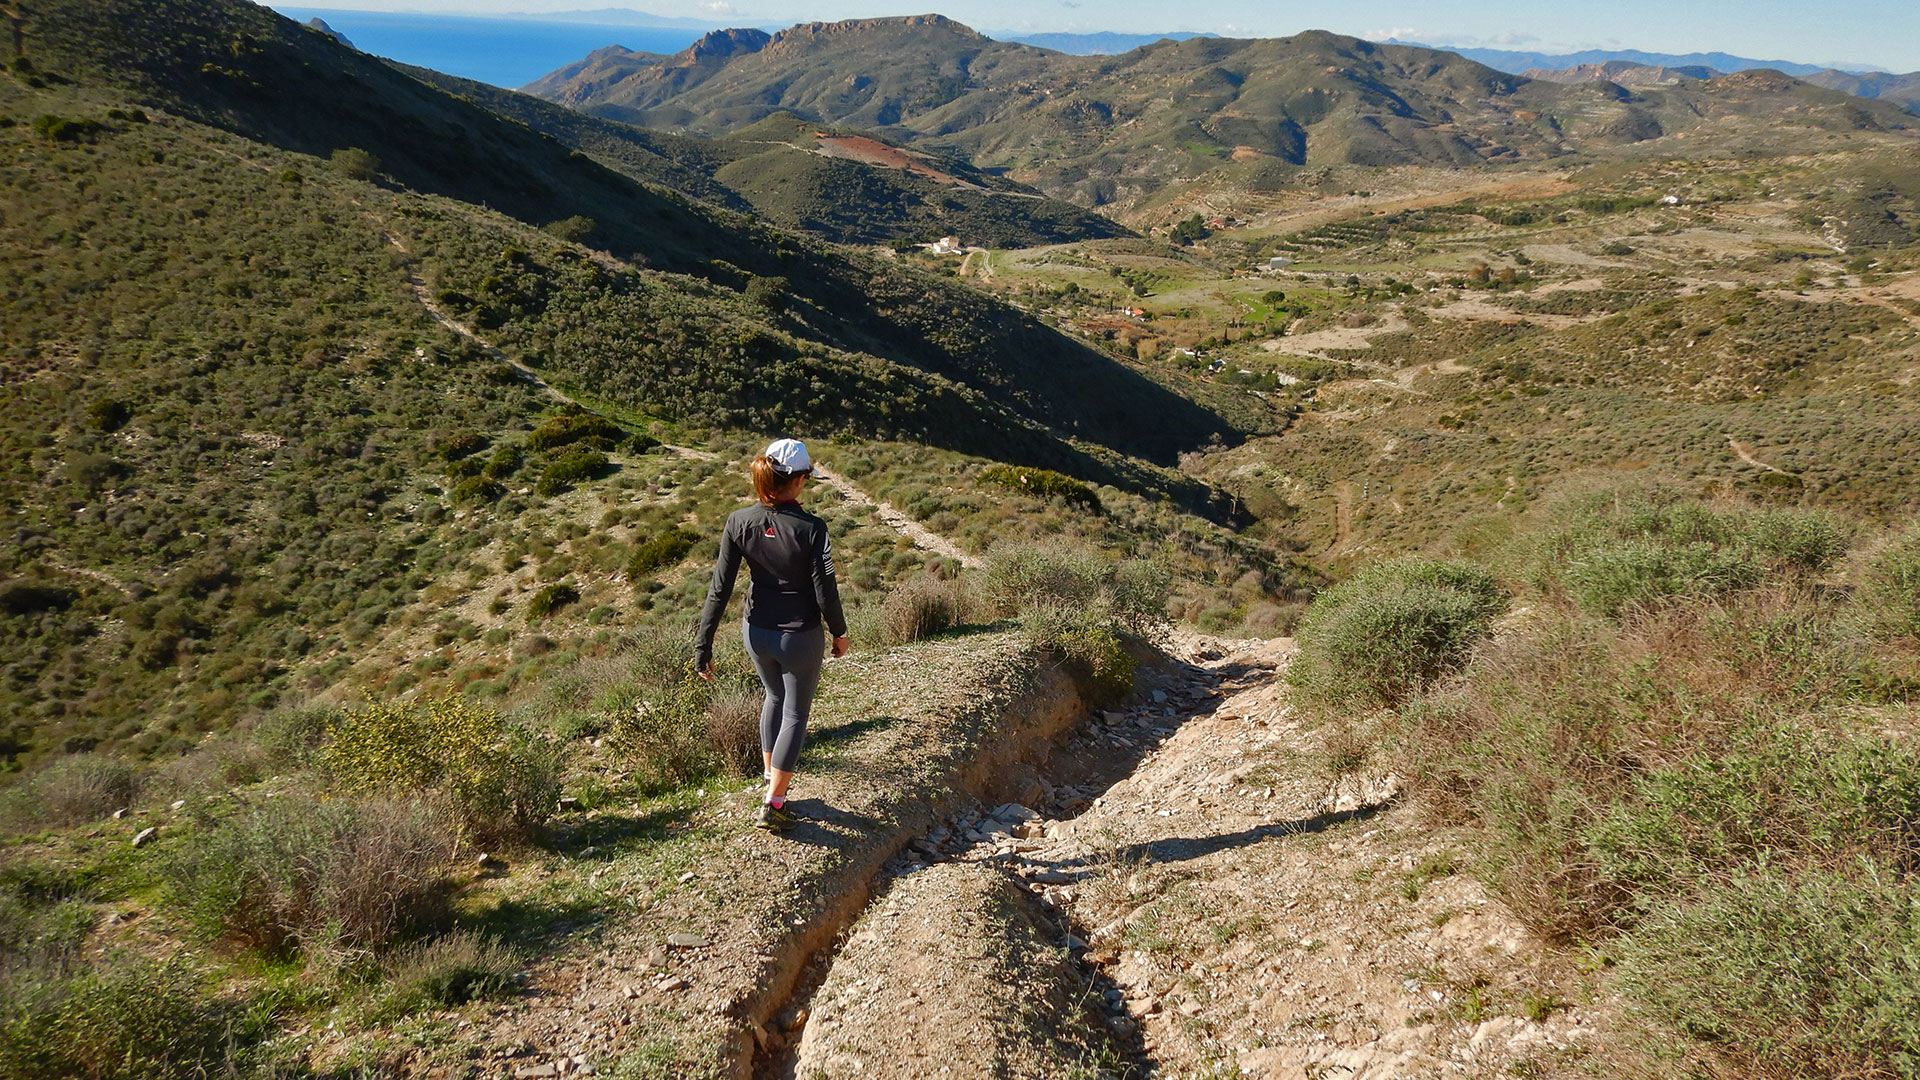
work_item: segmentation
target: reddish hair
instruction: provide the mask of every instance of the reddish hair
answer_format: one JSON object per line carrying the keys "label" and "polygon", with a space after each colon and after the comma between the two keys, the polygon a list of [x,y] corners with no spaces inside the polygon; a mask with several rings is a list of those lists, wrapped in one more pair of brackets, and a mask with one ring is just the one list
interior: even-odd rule
{"label": "reddish hair", "polygon": [[784,473],[779,471],[765,454],[755,457],[750,466],[750,473],[755,494],[761,503],[768,505],[791,498],[800,478],[807,476],[809,472]]}

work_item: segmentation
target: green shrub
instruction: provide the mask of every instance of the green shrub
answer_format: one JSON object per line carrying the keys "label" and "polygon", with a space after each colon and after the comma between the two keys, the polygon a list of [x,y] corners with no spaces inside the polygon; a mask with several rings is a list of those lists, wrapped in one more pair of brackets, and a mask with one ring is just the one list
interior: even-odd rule
{"label": "green shrub", "polygon": [[1288,680],[1308,702],[1332,709],[1395,706],[1422,687],[1464,663],[1472,646],[1486,633],[1493,617],[1505,607],[1504,595],[1488,572],[1469,563],[1409,558],[1371,565],[1318,597],[1295,631],[1300,650],[1289,671]]}
{"label": "green shrub", "polygon": [[576,587],[562,581],[544,587],[535,593],[528,603],[528,620],[531,622],[546,618],[560,608],[577,602],[580,597]]}
{"label": "green shrub", "polygon": [[1828,569],[1846,549],[1847,532],[1836,517],[1823,511],[1759,510],[1738,506],[1717,509],[1659,492],[1597,497],[1572,508],[1572,525],[1547,540],[1541,581],[1560,584],[1586,610],[1612,617],[1644,610],[1671,599],[1722,596],[1759,585],[1771,575],[1807,575]]}
{"label": "green shrub", "polygon": [[520,446],[511,444],[496,448],[489,457],[482,471],[482,475],[497,480],[510,476],[517,471],[526,456]]}
{"label": "green shrub", "polygon": [[1765,858],[1829,862],[1864,853],[1895,862],[1919,857],[1920,759],[1911,749],[1864,740],[1824,714],[1869,691],[1851,624],[1805,599],[1787,603],[1758,591],[1711,605],[1666,606],[1626,625],[1569,612],[1538,614],[1528,629],[1479,650],[1468,667],[1383,719],[1383,733],[1401,768],[1436,814],[1476,823],[1482,831],[1482,869],[1521,918],[1547,936],[1576,937],[1631,923],[1649,899]]}
{"label": "green shrub", "polygon": [[1635,930],[1616,946],[1623,985],[1674,1029],[1710,1045],[1754,1076],[1912,1076],[1920,1066],[1920,888],[1911,877],[1863,860],[1827,870],[1763,864],[1659,902]]}
{"label": "green shrub", "polygon": [[534,451],[545,451],[564,446],[583,444],[592,449],[609,450],[626,439],[626,433],[617,425],[601,416],[581,411],[568,411],[547,420],[529,435],[526,445]]}
{"label": "green shrub", "polygon": [[390,1017],[410,1014],[426,1008],[452,1008],[474,1001],[507,998],[517,991],[520,981],[521,960],[515,951],[492,938],[468,931],[457,931],[437,938],[400,947],[386,960],[387,978],[381,1012]]}
{"label": "green shrub", "polygon": [[1762,861],[1772,852],[1869,852],[1893,865],[1920,860],[1920,753],[1896,744],[1853,742],[1825,746],[1801,731],[1759,731],[1743,734],[1745,745],[1721,752],[1697,754],[1639,777],[1584,835],[1602,890],[1621,896],[1652,890],[1672,892],[1724,874],[1728,867]]}
{"label": "green shrub", "polygon": [[161,962],[128,952],[115,952],[79,973],[67,975],[15,972],[0,981],[0,1074],[16,1080],[162,1080],[227,1074],[237,1051],[264,1034],[261,1014],[247,1012],[241,1003],[208,996],[189,956],[179,954]]}
{"label": "green shrub", "polygon": [[127,403],[118,399],[104,398],[90,402],[88,409],[88,419],[96,430],[109,433],[117,431],[125,425],[132,417],[132,407]]}
{"label": "green shrub", "polygon": [[594,451],[572,451],[557,459],[544,470],[535,488],[536,493],[543,496],[552,496],[569,490],[575,483],[603,475],[609,468],[609,461],[605,455]]}
{"label": "green shrub", "polygon": [[344,798],[318,800],[296,795],[285,795],[240,807],[224,820],[209,823],[192,843],[170,847],[161,870],[174,906],[205,935],[231,939],[266,952],[318,946],[374,950],[411,929],[438,921],[446,915],[450,892],[446,878],[456,848],[453,833],[423,804]]}
{"label": "green shrub", "polygon": [[32,124],[33,130],[45,138],[57,142],[71,142],[78,141],[101,130],[102,126],[98,121],[77,118],[71,119],[49,114],[36,117]]}
{"label": "green shrub", "polygon": [[523,835],[547,820],[556,807],[561,763],[557,748],[524,730],[510,725],[496,711],[450,694],[418,704],[378,703],[342,715],[330,729],[322,760],[343,786],[350,791],[417,792],[430,789],[447,794],[469,828],[484,836]]}
{"label": "green shrub", "polygon": [[614,716],[609,735],[610,744],[634,765],[634,778],[644,792],[655,793],[678,788],[713,776],[722,763],[706,726],[712,690],[691,680],[644,696],[633,695],[630,706]]}
{"label": "green shrub", "polygon": [[737,680],[720,682],[713,689],[705,712],[705,727],[709,745],[721,767],[731,776],[757,776],[762,768],[759,722],[765,692],[757,685]]}
{"label": "green shrub", "polygon": [[980,481],[1025,492],[1043,500],[1058,498],[1068,503],[1096,513],[1102,512],[1102,504],[1096,492],[1088,484],[1051,470],[997,464],[986,468],[980,474]]}
{"label": "green shrub", "polygon": [[1718,548],[1702,541],[1676,546],[1630,539],[1612,544],[1596,544],[1581,551],[1561,572],[1567,590],[1584,610],[1612,617],[1676,597],[1721,595],[1754,585],[1762,578],[1760,562],[1747,551]]}
{"label": "green shrub", "polygon": [[472,476],[461,480],[452,490],[452,498],[456,503],[497,502],[505,493],[505,489],[498,481],[486,476]]}
{"label": "green shrub", "polygon": [[0,583],[0,614],[12,616],[34,615],[46,612],[66,610],[79,599],[78,591],[62,583],[36,578],[17,578]]}
{"label": "green shrub", "polygon": [[1174,576],[1171,567],[1157,559],[1127,559],[1115,565],[1110,587],[1111,606],[1115,615],[1129,630],[1137,635],[1146,633],[1151,626],[1164,622],[1168,616],[1168,599]]}
{"label": "green shrub", "polygon": [[370,152],[360,148],[338,148],[331,152],[330,162],[335,171],[350,179],[362,181],[371,181],[377,177],[381,168],[381,163],[378,157]]}
{"label": "green shrub", "polygon": [[703,538],[689,529],[675,526],[655,534],[637,546],[628,562],[627,573],[629,580],[638,581],[663,568],[678,564]]}
{"label": "green shrub", "polygon": [[1858,599],[1879,631],[1888,635],[1920,636],[1920,527],[1909,530],[1875,554],[1866,564],[1857,592]]}
{"label": "green shrub", "polygon": [[442,468],[443,475],[456,482],[470,478],[481,476],[484,470],[485,463],[475,458],[462,458],[448,463]]}
{"label": "green shrub", "polygon": [[1088,606],[1095,603],[1113,570],[1102,554],[1090,548],[1066,544],[1001,543],[994,546],[984,560],[982,590],[985,598],[1002,617],[1015,614],[1025,609],[1046,606]]}
{"label": "green shrub", "polygon": [[542,225],[543,231],[563,241],[575,243],[587,243],[594,237],[598,229],[597,223],[591,218],[584,215],[575,215]]}
{"label": "green shrub", "polygon": [[899,582],[882,602],[879,621],[888,644],[899,644],[916,641],[951,628],[958,621],[960,604],[955,582],[941,580],[926,573]]}
{"label": "green shrub", "polygon": [[52,827],[67,827],[106,817],[115,811],[130,806],[140,786],[141,774],[128,761],[103,754],[83,753],[56,759],[0,799],[0,822],[11,830],[26,831]]}
{"label": "green shrub", "polygon": [[442,457],[449,462],[465,458],[477,453],[486,448],[490,441],[484,436],[474,431],[462,431],[448,435],[439,448]]}
{"label": "green shrub", "polygon": [[289,772],[318,765],[322,759],[329,729],[340,721],[340,710],[325,706],[279,707],[266,713],[253,723],[249,734],[252,742],[263,752],[269,765],[278,771]]}
{"label": "green shrub", "polygon": [[1088,704],[1098,707],[1119,700],[1133,690],[1135,665],[1109,612],[1096,608],[1048,604],[1031,610],[1026,617],[1025,632],[1034,646],[1051,652],[1067,665]]}
{"label": "green shrub", "polygon": [[744,299],[768,311],[777,313],[785,310],[791,302],[791,284],[786,277],[751,275],[743,291]]}
{"label": "green shrub", "polygon": [[1775,509],[1752,512],[1741,524],[1737,542],[1761,556],[1775,571],[1821,572],[1832,566],[1847,550],[1849,537],[1839,518],[1825,511]]}

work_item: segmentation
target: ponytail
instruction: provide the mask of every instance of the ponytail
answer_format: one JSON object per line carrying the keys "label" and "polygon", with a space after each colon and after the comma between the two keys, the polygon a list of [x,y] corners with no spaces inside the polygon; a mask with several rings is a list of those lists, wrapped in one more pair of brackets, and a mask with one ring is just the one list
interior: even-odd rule
{"label": "ponytail", "polygon": [[797,479],[810,474],[806,472],[784,473],[777,470],[773,463],[765,454],[755,457],[750,466],[750,475],[756,496],[763,505],[771,505],[791,495]]}

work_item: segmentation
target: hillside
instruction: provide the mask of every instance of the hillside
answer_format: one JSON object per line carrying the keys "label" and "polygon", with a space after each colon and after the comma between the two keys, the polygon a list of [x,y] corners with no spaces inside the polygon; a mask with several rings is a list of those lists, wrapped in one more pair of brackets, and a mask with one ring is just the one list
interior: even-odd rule
{"label": "hillside", "polygon": [[1881,72],[1857,73],[1827,69],[1801,76],[1809,83],[1862,97],[1886,101],[1901,105],[1911,111],[1920,112],[1920,73],[1893,74]]}
{"label": "hillside", "polygon": [[[588,611],[646,613],[653,605],[647,572],[628,582],[629,555],[665,533],[671,571],[686,555],[674,526],[709,528],[737,494],[738,479],[717,463],[682,478],[676,459],[643,453],[665,436],[735,456],[734,431],[792,430],[856,445],[909,437],[928,456],[945,446],[966,474],[994,462],[1049,466],[1113,488],[1109,500],[1160,500],[1223,517],[1204,486],[1126,455],[1158,443],[1164,459],[1234,427],[1126,366],[978,292],[892,262],[844,254],[583,162],[560,145],[244,4],[128,5],[114,25],[138,36],[142,18],[179,17],[166,48],[126,70],[125,38],[88,36],[94,4],[45,6],[31,23],[34,54],[0,79],[0,135],[10,160],[0,227],[6,271],[4,533],[11,538],[0,565],[10,762],[103,745],[165,755],[278,701],[343,685],[407,687],[422,678],[511,686],[539,662],[527,604],[549,584],[594,599],[549,630],[561,643],[589,638]],[[298,70],[313,83],[385,87],[413,113],[311,110],[320,136],[298,130],[299,111],[264,89],[235,95],[235,75],[175,77],[244,28],[254,71]],[[573,185],[518,204],[527,218],[402,184],[392,171],[463,196],[532,182]],[[481,178],[441,177],[427,167],[477,148],[515,156]],[[878,548],[860,578],[871,587],[917,564]],[[606,414],[575,418],[533,376]],[[630,519],[633,484],[649,485],[659,505]],[[464,659],[416,668],[415,653],[443,647]],[[297,148],[331,142],[348,152],[316,158]],[[587,225],[548,216],[568,211],[600,215]],[[459,617],[442,609],[450,595],[472,602]]]}
{"label": "hillside", "polygon": [[1524,78],[1571,84],[1590,81],[1607,81],[1622,86],[1653,86],[1677,84],[1686,79],[1701,80],[1719,77],[1722,73],[1703,66],[1672,67],[1637,64],[1625,61],[1610,61],[1603,64],[1583,64],[1561,69],[1533,68],[1521,73]]}
{"label": "hillside", "polygon": [[963,160],[906,149],[851,130],[826,130],[782,112],[724,138],[691,137],[650,130],[555,105],[544,100],[414,68],[413,76],[515,119],[627,175],[839,243],[926,241],[953,233],[971,244],[1013,247],[1127,235],[1127,230],[1105,217],[1004,178],[982,173]]}
{"label": "hillside", "polygon": [[535,88],[549,100],[650,127],[709,134],[738,130],[782,109],[814,122],[872,128],[902,140],[956,149],[977,165],[1000,170],[1053,196],[1122,212],[1176,180],[1231,170],[1239,163],[1268,163],[1281,175],[1300,165],[1470,165],[1538,161],[1691,132],[1731,138],[1787,127],[1807,130],[1908,129],[1914,120],[1899,109],[1761,73],[1731,76],[1702,87],[1665,87],[1632,94],[1597,84],[1561,85],[1509,76],[1447,52],[1367,42],[1317,31],[1282,39],[1160,41],[1117,57],[1074,57],[987,39],[950,20],[931,17],[803,25],[770,37],[742,35],[697,47],[666,63],[628,69],[611,60]]}

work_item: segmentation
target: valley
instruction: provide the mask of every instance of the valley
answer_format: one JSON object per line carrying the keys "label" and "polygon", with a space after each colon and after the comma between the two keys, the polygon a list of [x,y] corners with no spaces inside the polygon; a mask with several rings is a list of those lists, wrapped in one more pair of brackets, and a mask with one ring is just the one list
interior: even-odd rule
{"label": "valley", "polygon": [[[939,15],[718,33],[674,58],[600,52],[519,94],[381,61],[240,0],[45,0],[0,76],[0,536],[0,1074],[142,1078],[1022,1076],[1063,1080],[1457,1076],[1908,1076],[1919,1045],[1915,926],[1920,737],[1920,127],[1901,107],[1767,72],[1638,81],[1524,79],[1445,53],[1310,32],[1288,39],[1163,41],[1117,56],[1072,56],[987,39]],[[804,437],[819,465],[804,500],[828,525],[855,651],[828,665],[786,834],[757,831],[759,688],[736,634],[722,633],[714,681],[692,677],[689,639],[721,521],[749,498],[743,467],[773,433]]]}

